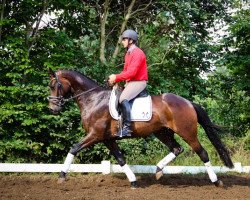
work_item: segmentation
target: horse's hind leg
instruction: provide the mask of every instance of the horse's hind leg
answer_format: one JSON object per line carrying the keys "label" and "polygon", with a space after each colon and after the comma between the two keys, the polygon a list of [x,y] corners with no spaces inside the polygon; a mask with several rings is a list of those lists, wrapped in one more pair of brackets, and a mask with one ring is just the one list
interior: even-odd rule
{"label": "horse's hind leg", "polygon": [[157,180],[161,178],[163,175],[163,168],[174,159],[181,153],[185,150],[180,146],[180,144],[175,140],[174,136],[174,132],[170,129],[169,129],[163,133],[156,133],[155,136],[163,143],[168,146],[171,152],[165,157],[157,164],[156,174],[156,178]]}
{"label": "horse's hind leg", "polygon": [[137,183],[135,174],[133,172],[126,163],[125,159],[118,146],[115,140],[108,140],[104,142],[104,143],[109,150],[110,150],[111,154],[115,157],[118,162],[118,163],[122,168],[124,172],[129,180],[131,184],[131,188],[135,188],[137,187]]}
{"label": "horse's hind leg", "polygon": [[183,138],[191,147],[193,149],[203,162],[205,166],[210,179],[212,183],[214,183],[216,187],[221,187],[223,186],[223,182],[219,180],[218,179],[216,174],[215,173],[209,160],[209,157],[207,151],[203,148],[198,140],[197,136],[191,139],[189,138]]}

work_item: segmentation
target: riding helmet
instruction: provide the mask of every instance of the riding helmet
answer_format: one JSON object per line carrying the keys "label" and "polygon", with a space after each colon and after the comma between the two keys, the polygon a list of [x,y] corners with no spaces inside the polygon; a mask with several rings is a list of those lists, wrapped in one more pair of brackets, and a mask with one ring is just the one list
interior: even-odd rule
{"label": "riding helmet", "polygon": [[133,30],[129,29],[127,30],[125,30],[122,35],[122,39],[125,38],[129,38],[136,42],[137,42],[138,38],[138,34]]}

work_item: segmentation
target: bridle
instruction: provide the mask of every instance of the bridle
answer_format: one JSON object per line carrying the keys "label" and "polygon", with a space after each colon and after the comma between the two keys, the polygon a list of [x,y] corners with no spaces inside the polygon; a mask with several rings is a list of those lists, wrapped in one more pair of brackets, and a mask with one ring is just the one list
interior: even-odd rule
{"label": "bridle", "polygon": [[63,88],[62,84],[57,75],[56,73],[55,76],[53,79],[52,78],[50,83],[54,80],[56,80],[57,87],[59,94],[58,96],[48,96],[47,98],[49,102],[61,108],[65,103],[65,100],[63,96],[62,95],[62,88]]}
{"label": "bridle", "polygon": [[51,82],[56,79],[57,87],[59,94],[58,96],[49,96],[47,97],[48,101],[57,106],[61,108],[65,103],[69,101],[82,95],[92,91],[99,87],[101,86],[99,86],[95,87],[81,93],[74,96],[68,98],[64,98],[62,94],[63,85],[62,84],[57,75],[56,73],[55,76],[51,81]]}

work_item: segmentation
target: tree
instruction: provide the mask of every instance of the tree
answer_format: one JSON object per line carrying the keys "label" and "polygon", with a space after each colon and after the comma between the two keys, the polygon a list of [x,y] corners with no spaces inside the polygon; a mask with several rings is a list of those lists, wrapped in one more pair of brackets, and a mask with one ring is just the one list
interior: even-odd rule
{"label": "tree", "polygon": [[[0,72],[1,91],[0,108],[0,161],[53,162],[62,160],[72,143],[76,142],[84,133],[81,128],[79,112],[74,104],[68,104],[61,116],[51,116],[47,107],[48,83],[47,67],[50,67],[55,70],[59,68],[76,69],[102,84],[109,74],[120,71],[118,67],[122,65],[124,52],[120,51],[119,36],[126,28],[132,28],[138,31],[140,37],[138,45],[143,48],[147,55],[150,74],[149,90],[152,94],[166,92],[173,92],[193,100],[193,95],[205,96],[206,92],[206,82],[200,77],[200,73],[209,71],[211,66],[208,60],[214,56],[214,49],[210,43],[208,28],[212,27],[215,20],[221,18],[227,18],[226,10],[232,1],[179,0],[175,1],[165,0],[136,0],[113,1],[109,0],[90,0],[84,1],[74,0],[70,1],[62,0],[24,0],[20,1],[8,0],[3,0],[1,5],[0,42],[1,63]],[[95,151],[102,152],[98,158],[93,151],[85,161],[97,161],[104,156],[110,156],[104,151],[99,151],[97,146]],[[42,21],[47,14],[57,16],[47,22]]]}
{"label": "tree", "polygon": [[240,4],[237,10],[234,14],[228,28],[229,33],[222,41],[221,45],[220,58],[216,63],[217,69],[209,79],[210,84],[213,89],[212,96],[217,103],[216,113],[219,110],[220,115],[218,117],[218,121],[219,121],[230,130],[231,134],[237,136],[243,136],[249,133],[248,132],[250,127],[250,109],[248,105],[250,104],[250,75],[249,71],[250,61],[250,27],[249,23],[250,17],[250,9],[245,5]]}

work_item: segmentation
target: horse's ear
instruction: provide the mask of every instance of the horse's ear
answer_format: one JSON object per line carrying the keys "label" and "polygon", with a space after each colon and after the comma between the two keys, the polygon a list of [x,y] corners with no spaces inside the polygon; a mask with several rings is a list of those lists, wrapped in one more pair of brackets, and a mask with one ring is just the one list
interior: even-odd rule
{"label": "horse's ear", "polygon": [[48,72],[51,78],[54,78],[56,76],[54,71],[50,68],[49,67]]}

